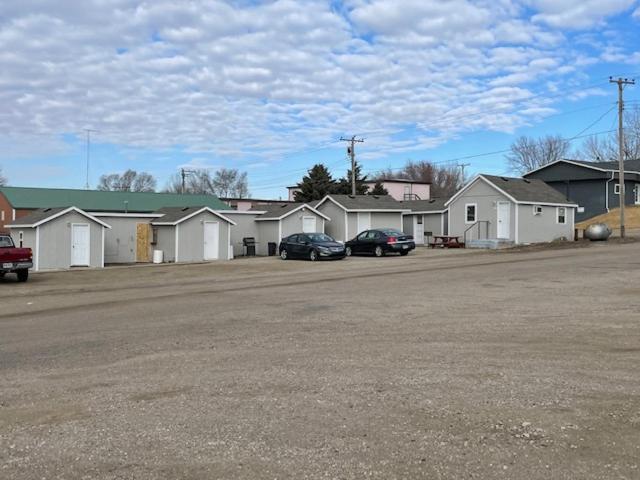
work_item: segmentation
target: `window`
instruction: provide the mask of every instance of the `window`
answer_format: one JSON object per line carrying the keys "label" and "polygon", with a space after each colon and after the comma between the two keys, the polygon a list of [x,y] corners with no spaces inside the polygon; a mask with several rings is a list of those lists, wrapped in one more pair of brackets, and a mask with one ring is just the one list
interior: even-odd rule
{"label": "window", "polygon": [[619,183],[618,183],[614,185],[614,194],[615,194],[619,195],[621,190],[620,185]]}
{"label": "window", "polygon": [[566,224],[566,208],[564,207],[558,207],[557,210],[557,223],[560,224]]}
{"label": "window", "polygon": [[417,218],[417,223],[418,225],[422,225],[423,223],[423,215],[418,215]]}
{"label": "window", "polygon": [[158,242],[158,228],[156,227],[154,228],[152,228],[152,238],[151,243],[152,245],[156,245]]}
{"label": "window", "polygon": [[465,207],[465,223],[470,224],[475,223],[477,220],[477,204],[466,204]]}
{"label": "window", "polygon": [[24,236],[23,231],[19,231],[19,236],[18,234],[19,242],[19,247],[22,248],[23,246],[23,240]]}
{"label": "window", "polygon": [[6,236],[0,235],[0,247],[10,247],[8,248],[14,247],[13,241],[12,240],[10,236]]}
{"label": "window", "polygon": [[357,238],[359,240],[365,240],[367,237],[368,231],[366,231],[361,233],[360,233]]}
{"label": "window", "polygon": [[0,221],[5,221],[5,211],[3,210],[1,211],[0,212]]}
{"label": "window", "polygon": [[540,205],[534,205],[533,208],[533,214],[536,215],[542,215],[543,209],[544,208]]}

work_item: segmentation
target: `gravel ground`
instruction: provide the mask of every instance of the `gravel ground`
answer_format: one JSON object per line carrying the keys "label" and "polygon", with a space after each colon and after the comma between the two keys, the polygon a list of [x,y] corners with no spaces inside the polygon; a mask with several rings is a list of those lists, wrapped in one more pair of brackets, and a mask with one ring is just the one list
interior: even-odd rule
{"label": "gravel ground", "polygon": [[0,278],[0,479],[215,479],[417,478],[640,479],[640,243],[624,244],[595,244],[573,249],[509,252],[445,251],[420,250],[407,257],[362,258],[316,263],[262,258],[212,264],[139,267],[33,275],[27,285]]}

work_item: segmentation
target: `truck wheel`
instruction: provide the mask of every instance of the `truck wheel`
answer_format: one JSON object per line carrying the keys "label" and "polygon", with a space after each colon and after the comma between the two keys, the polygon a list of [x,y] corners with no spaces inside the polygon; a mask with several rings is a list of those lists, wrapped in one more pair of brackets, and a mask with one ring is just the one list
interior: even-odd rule
{"label": "truck wheel", "polygon": [[19,282],[26,282],[28,278],[29,274],[29,273],[28,269],[22,269],[15,272],[17,273],[17,277]]}

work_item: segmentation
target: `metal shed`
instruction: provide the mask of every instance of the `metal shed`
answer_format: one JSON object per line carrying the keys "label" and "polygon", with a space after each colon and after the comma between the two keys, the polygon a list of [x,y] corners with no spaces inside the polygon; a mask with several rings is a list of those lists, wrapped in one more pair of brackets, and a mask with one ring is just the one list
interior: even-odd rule
{"label": "metal shed", "polygon": [[110,229],[110,225],[82,210],[74,206],[68,207],[48,208],[37,210],[13,223],[7,226],[10,230],[16,244],[20,246],[32,248],[33,254],[34,271],[62,269],[67,269],[71,267],[94,267],[98,268],[104,266],[104,248],[105,230]]}
{"label": "metal shed", "polygon": [[152,249],[163,251],[164,262],[197,262],[219,260],[227,260],[233,258],[233,252],[230,246],[231,240],[231,226],[237,225],[234,221],[220,213],[208,207],[179,207],[175,208],[164,208],[155,212],[163,215],[152,222]]}

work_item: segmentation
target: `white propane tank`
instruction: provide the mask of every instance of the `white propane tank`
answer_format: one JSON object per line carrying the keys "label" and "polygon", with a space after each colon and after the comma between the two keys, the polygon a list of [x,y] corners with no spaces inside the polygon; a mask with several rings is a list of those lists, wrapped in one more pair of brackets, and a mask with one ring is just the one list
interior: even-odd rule
{"label": "white propane tank", "polygon": [[153,262],[154,264],[158,264],[163,263],[163,251],[161,250],[153,250]]}

